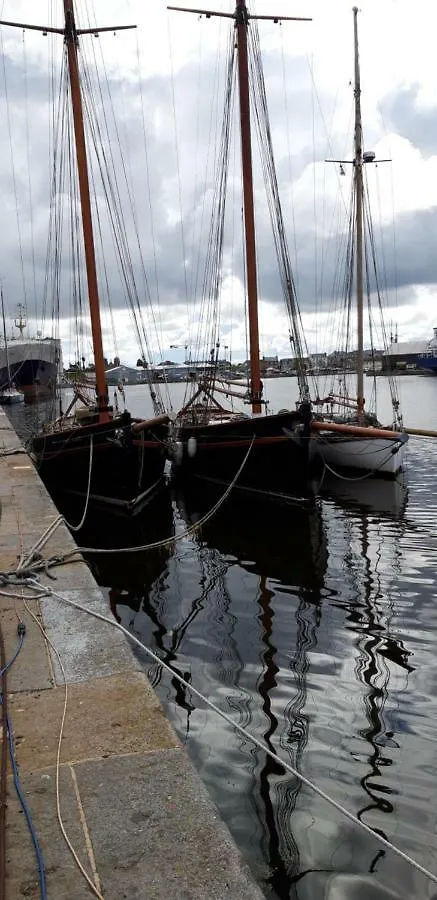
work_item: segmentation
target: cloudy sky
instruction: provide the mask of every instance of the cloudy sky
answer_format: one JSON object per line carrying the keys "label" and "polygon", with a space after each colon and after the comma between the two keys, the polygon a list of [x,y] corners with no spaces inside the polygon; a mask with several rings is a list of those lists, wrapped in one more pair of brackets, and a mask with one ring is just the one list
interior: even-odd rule
{"label": "cloudy sky", "polygon": [[[149,343],[155,359],[184,359],[184,344],[194,348],[197,313],[190,300],[200,293],[220,117],[228,21],[167,11],[162,0],[76,0],[78,26],[138,24],[137,31],[82,38],[82,56],[87,65],[100,122],[107,121],[108,139],[102,130],[100,141],[115,170],[140,304],[144,305]],[[353,24],[351,3],[341,0],[257,0],[250,8],[253,13],[312,16],[312,22],[259,23],[278,178],[294,273],[309,350],[333,349],[336,320],[332,312],[340,236],[345,232],[351,168],[343,178],[328,158],[351,158],[353,115]],[[437,232],[437,100],[434,38],[437,26],[437,8],[431,0],[417,0],[413,7],[403,0],[362,0],[359,19],[364,145],[380,158],[392,160],[369,170],[369,191],[389,326],[396,323],[400,340],[428,339],[437,320],[437,267],[434,248]],[[3,126],[0,132],[1,245],[0,274],[10,323],[18,302],[25,302],[31,329],[35,329],[35,309],[39,328],[50,333],[51,296],[45,285],[53,156],[51,83],[58,91],[63,39],[2,27],[1,34],[0,98]],[[125,294],[109,225],[104,215],[105,193],[94,162],[96,196],[101,217],[96,238],[106,356],[118,353],[125,362],[134,363],[140,351],[125,303]],[[241,255],[238,142],[231,144],[231,170],[220,335],[221,344],[238,360],[246,357]],[[256,186],[260,303],[261,345],[263,354],[285,356],[290,353],[266,203],[260,182]],[[72,297],[72,268],[65,227],[61,238],[60,329],[66,362],[77,355]],[[38,24],[62,23],[62,0],[0,0],[1,18]],[[91,355],[88,326],[82,321],[83,355]],[[218,0],[206,7],[230,12],[231,0]],[[111,294],[112,316],[106,311],[106,292]],[[148,291],[153,303],[153,317],[144,299]],[[72,211],[64,199],[64,225]],[[99,96],[96,71],[103,86]],[[255,175],[259,171],[255,150]]]}

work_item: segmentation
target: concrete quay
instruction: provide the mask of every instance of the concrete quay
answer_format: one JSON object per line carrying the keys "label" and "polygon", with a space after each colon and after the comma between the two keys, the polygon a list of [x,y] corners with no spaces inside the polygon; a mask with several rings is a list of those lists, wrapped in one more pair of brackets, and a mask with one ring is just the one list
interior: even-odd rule
{"label": "concrete quay", "polygon": [[[60,807],[67,832],[82,863],[104,900],[260,900],[263,896],[176,735],[125,636],[113,628],[52,598],[28,602],[63,661],[68,689],[68,704],[60,761]],[[56,814],[56,756],[65,696],[64,680],[55,655],[21,600],[0,596],[0,619],[8,661],[16,650],[18,618],[26,623],[24,646],[8,674],[8,704],[23,792],[31,814],[44,857],[48,900],[85,900],[95,895],[80,872],[62,836]],[[0,409],[0,572],[14,569],[23,550],[30,548],[58,514],[27,454],[1,455],[3,449],[20,446],[18,439],[4,411]],[[6,897],[10,900],[40,897],[36,856],[9,770],[7,785],[6,832]],[[55,569],[56,583],[42,575],[40,580],[62,594],[108,616],[109,607],[83,560]],[[61,524],[43,550],[47,556],[68,551],[75,545],[68,529]]]}

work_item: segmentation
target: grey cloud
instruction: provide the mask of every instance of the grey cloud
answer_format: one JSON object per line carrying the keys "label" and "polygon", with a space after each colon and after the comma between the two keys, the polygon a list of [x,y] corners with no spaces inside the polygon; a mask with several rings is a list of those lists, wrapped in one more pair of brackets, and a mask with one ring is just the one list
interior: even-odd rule
{"label": "grey cloud", "polygon": [[[147,145],[147,161],[144,151],[144,132],[137,85],[111,78],[110,87],[119,135],[130,154],[120,155],[116,130],[109,116],[110,142],[140,298],[144,297],[142,267],[123,172],[124,164],[133,188],[138,228],[151,297],[156,302],[155,265],[162,307],[180,308],[181,323],[173,323],[182,343],[187,299],[200,294],[207,240],[212,189],[212,152],[208,142],[214,124],[209,90],[199,90],[197,65],[189,64],[178,73],[175,85],[180,161],[176,160],[172,86],[169,78],[157,76],[144,80],[142,87]],[[7,58],[6,66],[13,135],[13,148],[22,237],[22,251],[29,304],[32,309],[34,274],[31,261],[34,255],[38,298],[42,299],[46,265],[50,172],[47,145],[49,114],[46,74],[32,67],[28,76],[29,107],[33,110],[27,127],[24,115],[22,71],[18,65]],[[308,82],[307,61],[302,57],[288,63],[288,105],[281,99],[283,84],[276,76],[277,54],[264,54],[265,74],[275,146],[281,148],[277,161],[278,178],[285,198],[290,192],[289,176],[296,180],[315,159],[325,159],[325,139],[312,147],[311,106],[305,89]],[[437,232],[437,209],[400,215],[396,225],[397,275],[392,257],[385,259],[389,288],[436,283],[433,237]],[[0,134],[0,153],[4,164],[0,169],[2,250],[0,275],[7,286],[8,309],[23,299],[13,186],[11,179],[9,138],[5,128]],[[296,222],[297,260],[292,235],[292,212],[284,199],[284,215],[296,272],[299,300],[303,311],[315,311],[315,250],[312,194]],[[417,89],[383,100],[383,111],[400,133],[410,133],[414,144],[430,152],[437,142],[433,121],[424,113],[415,120]],[[282,302],[266,201],[257,190],[262,205],[257,220],[260,290],[262,298],[275,305]],[[104,214],[105,201],[100,178],[94,162],[94,176],[101,216],[103,244],[108,251],[105,271],[99,249],[99,273],[110,285],[113,309],[125,307],[124,292],[115,256],[110,228]],[[329,308],[334,280],[332,244],[318,237],[318,257],[327,259],[322,287],[323,307]],[[61,315],[72,316],[71,261],[63,263]],[[227,265],[232,258],[234,274],[243,281],[243,258],[241,242],[232,252],[229,242],[224,248]],[[27,170],[28,156],[32,161],[33,232],[35,244],[32,249]],[[203,69],[204,84],[214,84],[214,63]],[[388,228],[383,236],[385,248],[393,246],[393,234]],[[333,136],[333,145],[344,146],[344,136]],[[284,133],[290,127],[291,159]],[[321,93],[320,104],[328,106],[330,98]],[[69,204],[65,205],[65,224],[69,225]],[[91,67],[90,82],[96,86],[95,73]],[[402,291],[401,299],[408,303],[408,290]],[[65,231],[64,248],[69,247]],[[221,333],[227,334],[225,321]]]}
{"label": "grey cloud", "polygon": [[416,84],[408,88],[400,89],[396,93],[388,95],[381,101],[380,106],[386,127],[405,137],[427,157],[437,154],[437,131],[436,127],[437,107],[428,108],[421,105],[419,101],[420,86]]}

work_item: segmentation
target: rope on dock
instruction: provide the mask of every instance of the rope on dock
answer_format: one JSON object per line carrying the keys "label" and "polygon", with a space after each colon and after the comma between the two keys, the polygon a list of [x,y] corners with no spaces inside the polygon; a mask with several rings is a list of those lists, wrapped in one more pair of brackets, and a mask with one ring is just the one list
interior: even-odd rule
{"label": "rope on dock", "polygon": [[[359,819],[346,808],[287,762],[280,758],[277,753],[271,750],[256,737],[236,722],[190,683],[189,689],[193,694],[223,719],[246,739],[250,741],[275,761],[280,763],[283,768],[354,824],[360,828],[380,844],[410,865],[431,881],[437,885],[437,875],[428,870],[417,861]],[[52,597],[111,626],[117,628],[133,643],[142,649],[157,664],[162,667],[186,689],[187,684],[177,671],[162,660],[148,647],[113,617],[106,616],[56,592],[49,586],[42,585],[37,577],[25,576],[23,587],[32,592],[29,598],[41,599],[45,597]],[[0,595],[23,599],[23,594],[14,594],[13,592],[0,590]]]}
{"label": "rope on dock", "polygon": [[[99,548],[77,547],[61,556],[56,557],[50,560],[41,560],[40,551],[61,523],[71,527],[63,515],[59,515],[49,526],[27,553],[22,555],[17,570],[17,574],[22,575],[29,574],[42,568],[46,568],[72,560],[73,556],[80,554],[88,554],[141,553],[173,545],[188,537],[197,531],[214,516],[229,496],[246,464],[255,440],[255,435],[253,435],[250,445],[239,468],[231,482],[214,506],[200,519],[182,532],[165,539],[147,544],[133,547],[109,548]],[[81,523],[72,530],[79,530],[86,514],[86,508]],[[0,573],[0,577],[5,573]]]}
{"label": "rope on dock", "polygon": [[22,454],[27,454],[26,448],[21,447],[0,448],[0,457],[3,457],[11,455]]}

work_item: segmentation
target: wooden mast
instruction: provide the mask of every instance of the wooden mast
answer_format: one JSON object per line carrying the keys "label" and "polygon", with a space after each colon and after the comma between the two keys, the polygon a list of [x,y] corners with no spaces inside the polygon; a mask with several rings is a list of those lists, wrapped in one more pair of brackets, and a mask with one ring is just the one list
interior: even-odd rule
{"label": "wooden mast", "polygon": [[236,0],[235,25],[237,34],[238,62],[239,102],[241,141],[244,222],[245,228],[245,243],[249,337],[252,412],[261,413],[261,389],[258,309],[258,293],[253,185],[249,83],[247,42],[248,14],[245,0]]}
{"label": "wooden mast", "polygon": [[356,216],[356,290],[357,312],[357,405],[358,419],[361,423],[364,419],[364,349],[363,326],[364,295],[363,286],[363,159],[362,136],[360,75],[357,20],[358,8],[354,6],[353,10],[354,22],[354,67],[355,73],[354,88],[355,110],[354,151],[355,212]]}
{"label": "wooden mast", "polygon": [[38,31],[44,35],[51,33],[63,35],[67,50],[78,171],[88,291],[96,378],[96,392],[100,423],[108,421],[110,417],[104,361],[94,242],[84,124],[78,62],[78,36],[84,34],[97,35],[101,32],[127,30],[137,26],[114,26],[80,29],[76,28],[74,13],[74,0],[63,0],[65,21],[65,27],[61,29],[50,26],[42,26],[4,20],[0,20],[0,25],[3,25]]}
{"label": "wooden mast", "polygon": [[99,421],[108,421],[110,417],[108,409],[108,391],[106,379],[102,338],[100,312],[91,206],[83,113],[78,64],[78,39],[75,22],[73,0],[63,0],[65,17],[65,41],[67,53],[77,160],[86,268],[96,379],[96,391],[99,414]]}
{"label": "wooden mast", "polygon": [[261,413],[261,393],[258,305],[258,294],[253,183],[250,108],[247,32],[250,19],[262,19],[277,23],[282,20],[295,21],[311,21],[307,18],[301,17],[266,15],[249,15],[245,0],[236,0],[235,14],[231,14],[206,10],[168,6],[170,10],[195,13],[209,17],[218,16],[234,19],[237,36],[237,48],[241,143],[243,195],[243,206],[245,233],[245,255],[247,282],[250,361],[250,393],[253,413]]}

